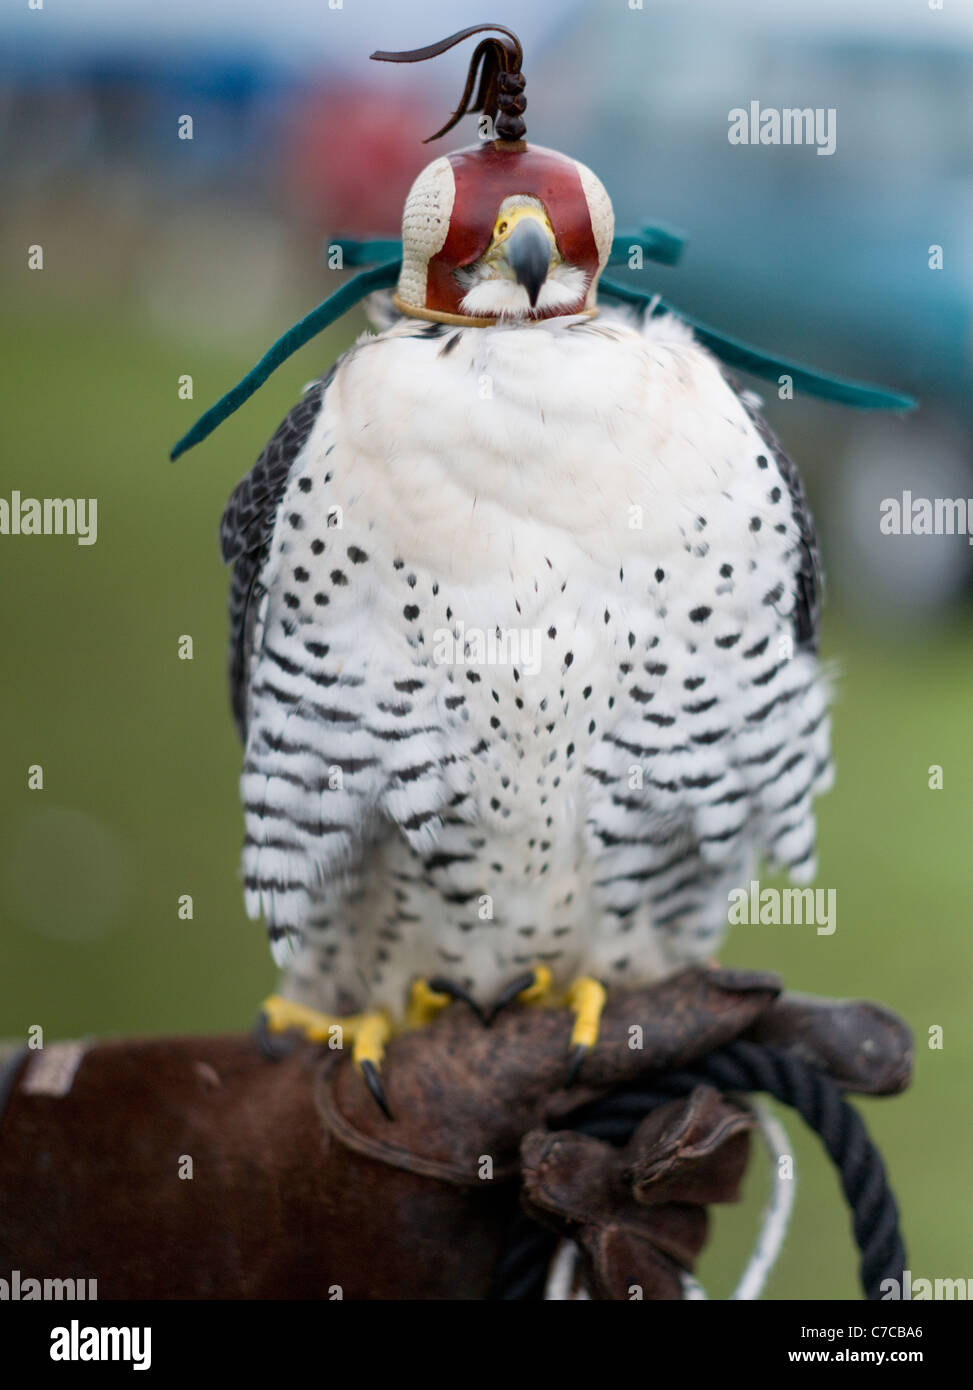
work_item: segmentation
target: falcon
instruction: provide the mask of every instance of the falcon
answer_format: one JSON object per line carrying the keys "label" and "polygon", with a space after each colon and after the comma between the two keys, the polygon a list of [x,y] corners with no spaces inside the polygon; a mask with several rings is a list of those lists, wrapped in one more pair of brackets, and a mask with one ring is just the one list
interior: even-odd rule
{"label": "falcon", "polygon": [[466,1001],[486,1021],[514,1000],[564,1002],[573,1010],[572,1075],[596,1037],[605,990],[650,982],[715,953],[725,930],[729,895],[764,863],[806,883],[815,873],[814,797],[830,783],[828,691],[817,656],[820,578],[814,529],[798,473],[760,417],[756,403],[676,318],[599,307],[596,288],[614,236],[611,200],[594,172],[567,156],[525,143],[520,61],[506,37],[481,43],[481,108],[495,115],[495,138],[434,161],[419,174],[404,205],[402,271],[380,332],[367,333],[304,393],[231,498],[220,527],[223,559],[231,565],[231,701],[243,743],[244,881],[247,913],[264,918],[283,982],[265,1008],[269,1027],[324,1039],[337,1022],[352,1039],[354,1058],[383,1109],[380,1064],[390,1031],[423,1023],[454,998]]}

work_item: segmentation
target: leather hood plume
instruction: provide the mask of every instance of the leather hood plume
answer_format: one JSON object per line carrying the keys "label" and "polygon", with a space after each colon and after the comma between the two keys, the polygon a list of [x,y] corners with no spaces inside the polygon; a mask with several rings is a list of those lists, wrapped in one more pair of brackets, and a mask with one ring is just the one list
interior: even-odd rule
{"label": "leather hood plume", "polygon": [[[442,128],[423,142],[428,143],[441,137],[454,127],[467,112],[481,112],[490,118],[498,139],[507,142],[522,141],[527,131],[523,116],[527,103],[524,95],[525,79],[521,70],[523,53],[519,38],[503,25],[482,24],[466,28],[438,42],[419,49],[399,52],[377,51],[369,56],[373,60],[403,63],[421,62],[440,55],[469,37],[479,33],[496,31],[495,35],[482,41],[473,52],[463,94],[455,112]],[[479,70],[479,83],[475,98],[471,100]]]}

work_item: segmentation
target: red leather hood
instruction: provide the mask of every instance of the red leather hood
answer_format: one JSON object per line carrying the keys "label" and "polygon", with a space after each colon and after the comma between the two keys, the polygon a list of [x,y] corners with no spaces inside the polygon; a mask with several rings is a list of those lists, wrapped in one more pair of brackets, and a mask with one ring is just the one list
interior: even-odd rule
{"label": "red leather hood", "polygon": [[[455,196],[446,240],[441,250],[429,260],[425,309],[459,315],[463,292],[453,272],[476,261],[487,249],[502,200],[518,193],[538,198],[546,208],[562,258],[588,273],[587,290],[600,265],[587,201],[575,162],[564,154],[538,146],[529,146],[523,150],[498,150],[491,141],[457,151],[448,156],[455,182]],[[585,299],[582,292],[577,306],[551,311],[558,314],[579,312]]]}

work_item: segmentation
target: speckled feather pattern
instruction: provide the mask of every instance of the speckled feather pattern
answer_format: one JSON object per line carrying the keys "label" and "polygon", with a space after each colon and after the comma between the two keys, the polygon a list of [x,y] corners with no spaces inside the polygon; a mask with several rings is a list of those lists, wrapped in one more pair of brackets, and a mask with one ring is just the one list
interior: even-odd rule
{"label": "speckled feather pattern", "polygon": [[[235,492],[224,525],[224,555],[238,566],[232,607],[235,701],[244,724],[245,892],[249,914],[265,917],[288,995],[332,1013],[377,1006],[401,1015],[412,978],[446,973],[486,1004],[519,972],[543,961],[561,984],[588,972],[610,985],[643,983],[714,952],[725,930],[728,889],[745,883],[761,858],[805,881],[814,874],[813,796],[830,782],[827,692],[814,651],[817,608],[814,533],[796,474],[755,413],[683,327],[668,318],[640,326],[608,315],[466,330],[403,320],[355,345],[325,382],[312,386],[247,483]],[[536,633],[540,662],[480,665],[436,661],[437,633]]]}

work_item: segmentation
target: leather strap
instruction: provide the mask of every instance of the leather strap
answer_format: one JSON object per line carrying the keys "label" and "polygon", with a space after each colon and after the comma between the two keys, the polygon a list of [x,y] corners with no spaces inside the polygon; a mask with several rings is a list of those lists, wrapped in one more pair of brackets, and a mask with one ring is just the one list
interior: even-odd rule
{"label": "leather strap", "polygon": [[[316,1107],[331,1135],[346,1148],[396,1168],[422,1176],[440,1180],[459,1187],[480,1188],[484,1184],[471,1163],[452,1162],[417,1153],[355,1125],[341,1109],[335,1086],[340,1073],[341,1058],[329,1057],[314,1077],[313,1092]],[[495,1166],[492,1181],[497,1182],[517,1178],[520,1164],[515,1160],[510,1163]],[[376,1117],[375,1125],[388,1127],[388,1123],[375,1107],[371,1107]]]}

